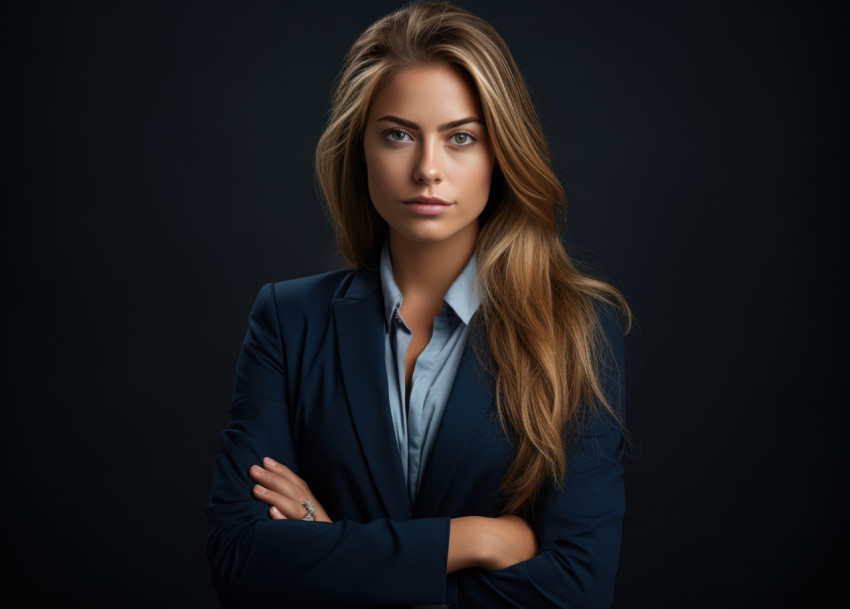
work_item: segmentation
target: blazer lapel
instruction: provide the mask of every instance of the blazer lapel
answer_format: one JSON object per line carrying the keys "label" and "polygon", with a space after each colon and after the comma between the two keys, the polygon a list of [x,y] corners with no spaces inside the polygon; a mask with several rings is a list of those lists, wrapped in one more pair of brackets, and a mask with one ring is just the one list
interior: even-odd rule
{"label": "blazer lapel", "polygon": [[483,333],[473,321],[453,386],[448,399],[434,446],[425,470],[414,510],[414,517],[427,517],[436,514],[448,486],[471,440],[493,406],[494,381],[492,375],[481,366],[475,353],[475,345],[483,345]]}
{"label": "blazer lapel", "polygon": [[343,296],[334,300],[335,329],[344,388],[360,444],[389,518],[405,521],[413,516],[398,452],[389,406],[384,347],[384,318],[379,273],[362,268],[354,274],[351,284]]}

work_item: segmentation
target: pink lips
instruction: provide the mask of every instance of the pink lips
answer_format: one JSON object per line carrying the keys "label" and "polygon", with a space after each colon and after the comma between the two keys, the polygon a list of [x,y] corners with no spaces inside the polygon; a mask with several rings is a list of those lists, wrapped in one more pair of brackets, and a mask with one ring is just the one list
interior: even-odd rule
{"label": "pink lips", "polygon": [[449,208],[452,204],[444,200],[437,197],[419,196],[401,201],[409,209],[418,215],[429,216],[439,215]]}

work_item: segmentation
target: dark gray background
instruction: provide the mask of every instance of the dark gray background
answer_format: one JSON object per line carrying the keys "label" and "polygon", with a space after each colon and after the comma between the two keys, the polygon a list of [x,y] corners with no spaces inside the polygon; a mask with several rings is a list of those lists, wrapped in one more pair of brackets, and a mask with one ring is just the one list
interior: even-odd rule
{"label": "dark gray background", "polygon": [[[2,231],[4,256],[3,372],[6,377],[2,425],[4,510],[2,596],[5,606],[31,606],[40,601],[105,601],[115,607],[216,606],[204,555],[205,509],[220,429],[226,424],[233,369],[253,298],[263,283],[334,269],[341,264],[314,188],[311,158],[342,56],[360,30],[399,4],[365,1],[289,4],[280,2],[31,2],[8,5],[1,25],[5,64],[2,120],[5,166]],[[850,578],[847,555],[847,400],[840,384],[846,371],[847,265],[841,260],[839,208],[847,195],[847,134],[838,127],[847,98],[847,10],[811,2],[463,2],[494,25],[510,44],[531,88],[569,200],[568,239],[576,257],[625,292],[638,321],[627,341],[628,389],[636,455],[627,462],[628,504],[616,607],[838,606]]]}

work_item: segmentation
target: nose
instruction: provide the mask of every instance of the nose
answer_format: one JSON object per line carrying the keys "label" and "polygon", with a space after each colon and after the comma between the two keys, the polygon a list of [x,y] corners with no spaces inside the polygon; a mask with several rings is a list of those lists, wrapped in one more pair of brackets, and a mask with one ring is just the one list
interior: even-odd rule
{"label": "nose", "polygon": [[443,177],[440,157],[439,144],[433,141],[426,141],[422,144],[422,148],[414,170],[413,177],[414,181],[428,185],[441,182]]}

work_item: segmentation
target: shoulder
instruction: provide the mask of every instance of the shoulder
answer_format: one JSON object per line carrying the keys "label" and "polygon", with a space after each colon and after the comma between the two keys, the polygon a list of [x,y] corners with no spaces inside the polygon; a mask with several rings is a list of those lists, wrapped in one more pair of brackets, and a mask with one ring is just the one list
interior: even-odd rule
{"label": "shoulder", "polygon": [[625,368],[624,335],[628,326],[626,315],[620,308],[608,303],[598,301],[594,303],[598,325],[595,333],[593,351],[597,366],[596,371],[602,392],[609,408],[595,408],[596,415],[606,421],[604,427],[622,427],[625,420],[626,398],[625,391]]}
{"label": "shoulder", "polygon": [[349,270],[340,270],[320,274],[265,284],[260,288],[251,310],[250,321],[252,325],[259,324],[269,330],[278,332],[308,325],[312,325],[321,320],[329,319],[334,299],[345,292],[345,288],[355,271]]}
{"label": "shoulder", "polygon": [[263,289],[268,291],[269,295],[274,298],[278,306],[290,307],[307,306],[313,308],[322,303],[330,303],[346,286],[356,271],[344,269],[303,277],[276,282],[266,285]]}
{"label": "shoulder", "polygon": [[339,270],[315,275],[268,283],[261,287],[255,301],[255,308],[270,308],[274,310],[287,310],[292,311],[301,309],[314,310],[329,307],[331,303],[345,287],[355,271],[349,270]]}
{"label": "shoulder", "polygon": [[603,361],[608,365],[614,364],[623,358],[625,329],[627,325],[623,310],[609,303],[601,301],[595,301],[594,307],[599,327],[598,337],[601,344],[599,345]]}

